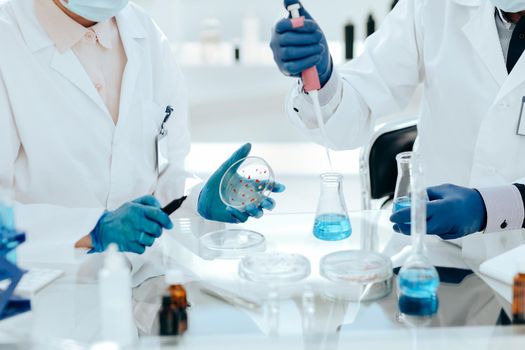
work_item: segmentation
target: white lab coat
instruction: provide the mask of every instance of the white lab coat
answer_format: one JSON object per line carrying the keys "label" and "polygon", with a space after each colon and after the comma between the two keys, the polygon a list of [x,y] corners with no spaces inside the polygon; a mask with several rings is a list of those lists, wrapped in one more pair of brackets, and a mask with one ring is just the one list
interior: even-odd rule
{"label": "white lab coat", "polygon": [[[364,54],[338,69],[342,77],[342,101],[335,111],[326,105],[323,113],[331,116],[325,125],[331,149],[352,149],[368,142],[376,118],[403,110],[409,102],[417,86],[422,83],[423,89],[419,125],[419,149],[422,156],[428,186],[446,183],[476,187],[491,187],[525,181],[525,136],[518,136],[517,131],[525,88],[525,54],[508,75],[495,21],[495,8],[489,0],[401,0],[376,33],[366,41]],[[288,112],[293,123],[318,142],[322,142],[318,129],[308,129],[293,108],[308,108],[301,100],[299,87],[295,83],[288,100]],[[522,231],[509,233],[504,240],[522,240]],[[476,249],[480,252],[491,248],[478,245]]]}
{"label": "white lab coat", "polygon": [[[123,79],[118,123],[115,125],[104,103],[87,74],[72,51],[60,54],[35,17],[32,0],[10,0],[0,8],[0,186],[13,186],[16,203],[16,220],[20,228],[27,230],[29,243],[45,240],[75,241],[92,230],[104,210],[112,210],[126,202],[148,194],[154,194],[163,205],[185,194],[188,180],[194,179],[185,170],[185,158],[190,149],[187,103],[184,81],[171,53],[169,42],[148,16],[135,5],[130,4],[116,16],[118,26],[128,60]],[[159,177],[156,171],[155,139],[160,129],[166,105],[172,105],[175,111],[168,123],[169,157],[171,163],[167,171]],[[179,211],[179,215],[195,216],[197,190]]]}

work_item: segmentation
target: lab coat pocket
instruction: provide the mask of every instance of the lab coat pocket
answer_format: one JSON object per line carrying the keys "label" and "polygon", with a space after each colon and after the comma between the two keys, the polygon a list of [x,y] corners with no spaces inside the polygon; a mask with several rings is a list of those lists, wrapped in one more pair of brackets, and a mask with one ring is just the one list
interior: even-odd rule
{"label": "lab coat pocket", "polygon": [[150,170],[156,173],[156,137],[159,135],[164,114],[163,113],[163,107],[151,100],[147,100],[142,103],[142,139],[144,156]]}

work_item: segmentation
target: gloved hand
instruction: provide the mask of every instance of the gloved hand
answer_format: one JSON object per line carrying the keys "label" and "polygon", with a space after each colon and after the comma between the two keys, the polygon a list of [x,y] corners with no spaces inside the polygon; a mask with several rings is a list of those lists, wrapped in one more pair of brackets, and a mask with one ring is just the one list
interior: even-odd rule
{"label": "gloved hand", "polygon": [[[259,206],[252,204],[248,205],[245,212],[240,211],[223,203],[220,197],[220,183],[223,176],[230,167],[238,161],[248,156],[251,150],[251,144],[247,143],[238,150],[224,163],[220,167],[209,179],[200,194],[198,202],[198,211],[201,216],[206,219],[220,222],[231,223],[242,223],[247,221],[249,217],[259,218],[263,216],[263,209],[272,210],[275,206],[275,200],[268,198],[264,199]],[[285,191],[285,186],[275,182],[271,192],[278,193]]]}
{"label": "gloved hand", "polygon": [[[456,239],[484,230],[486,226],[486,211],[485,204],[478,190],[448,184],[426,189],[430,200],[427,205],[427,233],[440,236],[444,240]],[[410,235],[411,225],[410,208],[405,208],[393,214],[390,219],[394,224],[394,230],[403,234]]]}
{"label": "gloved hand", "polygon": [[[305,9],[301,7],[300,14],[306,18],[303,28],[293,29],[290,19],[283,19],[278,22],[275,27],[273,33],[270,46],[273,52],[275,61],[283,74],[294,77],[300,77],[302,72],[311,67],[317,66],[322,87],[326,84],[332,75],[333,66],[326,38],[319,26]],[[297,0],[285,0],[284,3],[285,8],[292,4],[301,3]]]}
{"label": "gloved hand", "polygon": [[131,252],[141,254],[145,252],[146,247],[152,246],[156,238],[161,236],[163,228],[170,229],[174,227],[168,215],[163,212],[158,201],[152,196],[145,196],[123,205],[114,211],[107,212],[102,215],[93,231],[90,233],[93,248],[89,253],[105,251],[109,244],[114,243],[118,245],[120,251],[125,252]]}

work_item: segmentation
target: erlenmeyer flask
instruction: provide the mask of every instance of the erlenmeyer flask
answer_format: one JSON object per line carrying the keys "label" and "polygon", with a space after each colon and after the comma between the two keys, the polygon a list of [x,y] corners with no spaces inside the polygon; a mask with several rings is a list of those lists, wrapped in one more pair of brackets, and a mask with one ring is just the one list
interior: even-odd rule
{"label": "erlenmeyer flask", "polygon": [[321,193],[316,214],[313,231],[314,236],[322,240],[331,241],[335,241],[344,239],[350,236],[352,231],[343,194],[342,185],[343,175],[336,173],[326,173],[321,175]]}
{"label": "erlenmeyer flask", "polygon": [[394,196],[393,207],[393,212],[396,212],[404,208],[410,207],[411,201],[411,172],[412,152],[404,152],[397,155],[396,157],[398,173]]}

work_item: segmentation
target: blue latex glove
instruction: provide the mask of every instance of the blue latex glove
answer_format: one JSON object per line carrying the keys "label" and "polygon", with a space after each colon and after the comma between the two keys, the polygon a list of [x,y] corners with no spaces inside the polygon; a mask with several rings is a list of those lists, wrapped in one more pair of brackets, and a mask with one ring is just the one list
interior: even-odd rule
{"label": "blue latex glove", "polygon": [[[252,204],[248,205],[245,212],[240,211],[223,203],[220,197],[220,183],[223,176],[230,167],[238,161],[248,156],[251,150],[251,144],[247,143],[238,150],[224,163],[220,167],[209,179],[200,194],[198,202],[198,212],[204,219],[228,223],[242,223],[247,221],[249,217],[259,218],[263,216],[263,209],[269,210],[273,210],[276,203],[272,198],[265,198],[259,206]],[[272,192],[279,193],[285,191],[285,186],[278,183],[274,183]]]}
{"label": "blue latex glove", "polygon": [[[444,240],[456,239],[484,230],[486,226],[486,211],[485,204],[478,190],[448,184],[426,189],[430,200],[427,205],[427,233],[440,236]],[[393,214],[390,219],[394,224],[394,230],[403,234],[410,235],[410,208],[405,208]]]}
{"label": "blue latex glove", "polygon": [[[270,46],[274,55],[274,59],[282,73],[288,76],[296,77],[300,77],[302,72],[311,67],[317,66],[322,87],[326,84],[332,75],[333,66],[326,38],[319,26],[305,9],[301,7],[300,14],[306,18],[304,26],[305,27],[294,29],[289,19],[283,19],[278,22],[274,28]],[[284,0],[285,9],[292,4],[301,3],[297,0]]]}
{"label": "blue latex glove", "polygon": [[105,251],[109,244],[114,243],[118,245],[120,251],[141,254],[145,252],[146,247],[152,246],[156,238],[161,236],[163,228],[172,229],[173,225],[168,215],[163,212],[159,203],[153,196],[145,196],[123,205],[114,211],[104,213],[98,222],[95,228],[90,234],[92,241],[93,248],[90,253]]}

